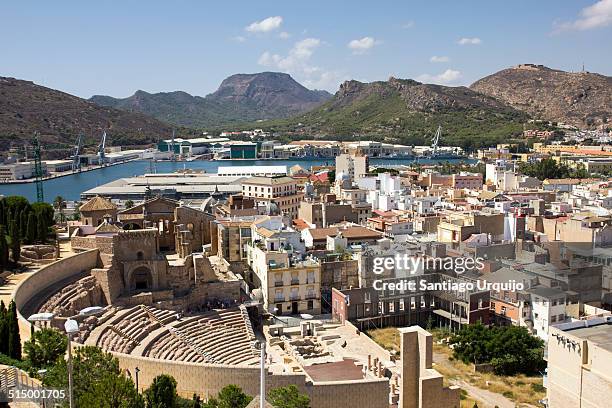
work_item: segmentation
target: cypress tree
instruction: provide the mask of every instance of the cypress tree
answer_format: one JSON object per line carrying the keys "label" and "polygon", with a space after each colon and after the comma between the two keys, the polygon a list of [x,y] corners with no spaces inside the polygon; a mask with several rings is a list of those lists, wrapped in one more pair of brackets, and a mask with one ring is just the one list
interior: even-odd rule
{"label": "cypress tree", "polygon": [[21,360],[21,343],[20,338],[18,321],[16,307],[15,302],[11,300],[8,310],[8,316],[5,320],[8,324],[8,355],[14,359]]}
{"label": "cypress tree", "polygon": [[35,214],[31,211],[28,216],[27,224],[26,241],[31,244],[35,242],[36,240],[38,231],[37,230],[37,222]]}
{"label": "cypress tree", "polygon": [[39,213],[36,215],[37,223],[37,231],[38,241],[44,244],[46,242],[47,238],[48,230],[47,221],[44,216],[44,214]]}
{"label": "cypress tree", "polygon": [[28,214],[32,211],[28,211],[25,209],[20,212],[19,220],[19,224],[20,238],[24,239],[26,236],[27,232],[27,228]]}
{"label": "cypress tree", "polygon": [[11,248],[11,253],[14,263],[18,263],[20,258],[20,238],[19,231],[16,224],[15,220],[12,220],[9,228],[10,232]]}
{"label": "cypress tree", "polygon": [[8,266],[9,254],[9,249],[8,244],[6,238],[6,231],[4,225],[0,225],[0,269],[3,270]]}
{"label": "cypress tree", "polygon": [[8,328],[6,314],[7,316],[7,311],[4,302],[0,300],[0,353],[8,356]]}
{"label": "cypress tree", "polygon": [[0,225],[5,225],[7,224],[6,219],[6,204],[4,198],[0,199]]}

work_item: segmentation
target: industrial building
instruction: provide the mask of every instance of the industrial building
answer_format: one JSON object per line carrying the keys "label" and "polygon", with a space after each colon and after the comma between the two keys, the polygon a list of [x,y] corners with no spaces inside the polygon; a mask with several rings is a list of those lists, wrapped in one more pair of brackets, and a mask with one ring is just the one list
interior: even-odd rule
{"label": "industrial building", "polygon": [[196,138],[190,139],[176,138],[174,139],[169,139],[163,140],[158,143],[158,149],[162,152],[169,152],[174,151],[175,154],[185,156],[190,156],[212,152],[221,149],[229,139],[227,138]]}

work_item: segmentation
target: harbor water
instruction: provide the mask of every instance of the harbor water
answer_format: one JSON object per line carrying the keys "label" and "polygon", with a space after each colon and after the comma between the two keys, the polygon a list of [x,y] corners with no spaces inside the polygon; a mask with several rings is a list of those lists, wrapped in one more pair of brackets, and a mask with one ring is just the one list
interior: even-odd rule
{"label": "harbor water", "polygon": [[[85,172],[72,174],[43,181],[45,200],[51,203],[56,196],[60,195],[67,200],[79,200],[81,192],[107,183],[117,179],[141,175],[152,172],[161,173],[172,173],[185,169],[199,170],[208,173],[216,173],[219,166],[259,166],[284,165],[288,168],[297,164],[307,170],[312,166],[321,165],[334,165],[334,158],[315,160],[302,159],[288,160],[238,160],[178,162],[166,161],[151,162],[147,160],[132,161]],[[19,184],[0,184],[0,195],[6,196],[15,195],[23,196],[34,202],[36,198],[36,183],[21,183]],[[370,159],[370,165],[382,165],[390,167],[414,163],[414,159]],[[473,160],[461,159],[446,159],[442,161],[457,162],[473,162]],[[419,164],[434,164],[436,160],[419,159]]]}

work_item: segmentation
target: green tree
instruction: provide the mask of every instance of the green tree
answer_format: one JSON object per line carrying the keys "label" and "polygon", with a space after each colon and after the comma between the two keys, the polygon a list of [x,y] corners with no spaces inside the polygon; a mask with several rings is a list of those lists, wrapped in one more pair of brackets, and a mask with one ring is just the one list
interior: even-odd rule
{"label": "green tree", "polygon": [[67,337],[56,329],[48,328],[44,328],[35,332],[30,340],[24,343],[24,350],[27,356],[27,359],[31,366],[36,369],[47,368],[53,365],[57,360],[65,355],[67,344]]}
{"label": "green tree", "polygon": [[14,301],[11,301],[5,318],[6,323],[8,326],[8,348],[7,352],[8,356],[17,360],[21,360],[21,344],[17,314],[16,305]]}
{"label": "green tree", "polygon": [[4,270],[8,266],[9,262],[9,247],[8,243],[6,239],[6,231],[4,225],[0,225],[0,270]]}
{"label": "green tree", "polygon": [[62,196],[58,195],[59,196],[56,196],[53,202],[53,209],[59,213],[60,222],[64,222],[65,218],[64,211],[67,205],[65,200]]}
{"label": "green tree", "polygon": [[176,381],[171,375],[163,374],[154,378],[152,384],[145,392],[145,396],[148,408],[175,408],[178,397],[176,390]]}
{"label": "green tree", "polygon": [[217,399],[219,408],[243,408],[247,406],[251,401],[253,397],[247,395],[243,392],[241,388],[235,385],[228,385],[221,390],[218,395]]}
{"label": "green tree", "polygon": [[9,328],[7,320],[7,310],[3,301],[0,301],[0,353],[5,355],[9,355],[8,354]]}
{"label": "green tree", "polygon": [[18,263],[20,258],[20,232],[17,225],[16,221],[12,219],[9,229],[9,234],[11,251],[11,255],[14,263]]}
{"label": "green tree", "polygon": [[300,393],[297,387],[294,384],[273,389],[268,393],[268,401],[276,408],[310,408],[310,400],[308,396]]}
{"label": "green tree", "polygon": [[98,383],[94,384],[91,391],[83,395],[79,400],[79,406],[88,407],[113,408],[145,408],[144,399],[138,393],[132,380],[123,375],[106,375]]}
{"label": "green tree", "polygon": [[[122,373],[116,358],[97,347],[91,346],[84,346],[75,350],[73,360],[73,378],[75,407],[84,407],[125,408],[144,408],[144,401],[135,388],[133,382]],[[43,381],[45,386],[67,389],[68,385],[67,365],[66,360],[59,358],[55,365],[48,369]]]}
{"label": "green tree", "polygon": [[38,231],[37,222],[37,218],[34,212],[30,212],[28,216],[26,232],[26,242],[33,244],[36,240]]}
{"label": "green tree", "polygon": [[546,364],[543,358],[543,343],[540,339],[529,334],[526,328],[517,326],[487,327],[480,324],[465,326],[456,334],[452,337],[450,342],[453,346],[454,357],[461,360],[465,363],[491,363],[496,374],[503,375],[513,375],[519,373],[528,374],[535,374],[544,369]]}
{"label": "green tree", "polygon": [[130,209],[130,208],[134,207],[134,202],[132,200],[128,199],[125,203],[125,207],[126,209]]}
{"label": "green tree", "polygon": [[37,241],[43,244],[46,242],[48,234],[48,226],[47,222],[42,214],[36,214],[37,236]]}

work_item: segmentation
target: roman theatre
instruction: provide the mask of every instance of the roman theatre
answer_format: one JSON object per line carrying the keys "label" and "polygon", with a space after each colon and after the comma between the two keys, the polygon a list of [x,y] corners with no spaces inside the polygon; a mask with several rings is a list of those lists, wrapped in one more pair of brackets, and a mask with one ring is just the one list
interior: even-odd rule
{"label": "roman theatre", "polygon": [[[112,353],[128,376],[138,376],[139,389],[146,389],[157,374],[168,373],[177,380],[179,394],[189,398],[195,393],[205,398],[216,395],[225,385],[236,384],[253,397],[259,393],[260,353],[257,342],[266,341],[266,389],[293,384],[310,396],[313,408],[331,404],[346,406],[356,404],[377,408],[389,407],[393,403],[423,400],[430,393],[440,407],[458,400],[458,389],[442,387],[442,377],[431,366],[431,336],[419,328],[402,329],[402,355],[393,355],[378,346],[349,323],[340,323],[329,320],[296,320],[295,324],[280,324],[264,314],[260,304],[252,296],[242,277],[233,273],[225,262],[209,251],[211,215],[205,211],[184,207],[178,202],[161,198],[151,199],[131,210],[118,211],[111,202],[97,196],[81,207],[82,222],[69,228],[70,253],[44,266],[26,278],[15,290],[14,297],[18,310],[22,339],[28,339],[32,328],[28,317],[37,313],[49,313],[52,318],[47,322],[35,322],[35,329],[48,324],[62,330],[67,318],[78,320],[80,330],[73,338],[73,346],[94,345]],[[97,310],[90,314],[83,310]]]}

